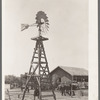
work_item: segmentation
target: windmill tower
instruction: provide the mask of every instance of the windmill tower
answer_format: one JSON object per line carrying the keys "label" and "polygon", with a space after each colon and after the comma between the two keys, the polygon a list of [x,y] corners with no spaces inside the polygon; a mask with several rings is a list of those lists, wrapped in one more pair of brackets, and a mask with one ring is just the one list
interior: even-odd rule
{"label": "windmill tower", "polygon": [[[29,72],[27,76],[27,80],[24,92],[23,93],[22,100],[24,100],[25,95],[27,88],[28,85],[31,79],[34,79],[34,83],[36,83],[39,90],[39,100],[42,100],[42,98],[51,96],[55,99],[53,100],[56,100],[56,98],[52,85],[51,79],[50,77],[48,64],[46,56],[44,47],[43,42],[44,41],[48,40],[48,38],[43,37],[41,33],[45,31],[43,30],[47,31],[49,27],[48,28],[49,23],[48,18],[44,12],[43,11],[39,11],[36,15],[36,23],[31,25],[26,24],[22,24],[22,31],[30,27],[35,25],[36,26],[37,26],[39,32],[39,36],[34,38],[30,38],[35,41],[36,41],[36,43],[33,54],[30,66]],[[43,95],[42,92],[42,87],[45,86],[46,86],[46,85],[51,88],[51,93],[53,94],[49,95]]]}

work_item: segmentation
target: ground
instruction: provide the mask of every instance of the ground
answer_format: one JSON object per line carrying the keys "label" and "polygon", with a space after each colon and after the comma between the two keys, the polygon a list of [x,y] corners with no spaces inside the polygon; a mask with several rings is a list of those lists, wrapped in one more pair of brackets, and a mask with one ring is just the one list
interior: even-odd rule
{"label": "ground", "polygon": [[[84,90],[79,90],[75,91],[75,93],[76,95],[72,97],[68,95],[64,96],[63,97],[59,91],[55,91],[56,96],[56,100],[88,100],[88,95],[87,90],[82,91]],[[7,93],[8,93],[7,90],[8,89],[9,90],[10,98],[12,100],[21,100],[23,92],[21,92],[21,89],[12,89],[6,88],[5,91],[6,96],[5,94],[5,100],[9,100],[9,97]],[[27,92],[26,91],[26,95],[24,100],[34,100],[34,96],[33,95],[34,91],[32,90],[31,89],[29,93]],[[53,97],[46,97],[44,98],[42,99],[44,100],[54,100]],[[41,93],[47,95],[48,93],[48,95],[53,93],[49,91],[47,92],[45,92]],[[82,94],[83,92],[84,96],[82,96]],[[38,100],[38,98],[35,99]]]}

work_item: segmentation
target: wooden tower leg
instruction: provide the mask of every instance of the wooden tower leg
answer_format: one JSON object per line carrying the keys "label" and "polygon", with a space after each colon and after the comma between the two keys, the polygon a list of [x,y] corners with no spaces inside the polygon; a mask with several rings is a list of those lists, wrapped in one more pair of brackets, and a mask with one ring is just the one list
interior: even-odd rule
{"label": "wooden tower leg", "polygon": [[24,92],[23,93],[22,100],[24,100],[25,95],[27,88],[29,82],[32,77],[32,74],[33,76],[38,66],[37,65],[33,72],[28,79],[26,83]]}

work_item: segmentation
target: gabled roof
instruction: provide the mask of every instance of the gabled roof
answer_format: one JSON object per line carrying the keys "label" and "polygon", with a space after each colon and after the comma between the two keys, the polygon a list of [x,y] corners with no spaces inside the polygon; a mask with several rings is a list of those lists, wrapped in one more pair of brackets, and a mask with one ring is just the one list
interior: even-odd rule
{"label": "gabled roof", "polygon": [[73,76],[73,75],[80,76],[88,76],[88,71],[86,69],[73,67],[62,66],[58,66],[58,67],[54,69],[51,73],[52,73],[56,70],[60,68],[61,69]]}

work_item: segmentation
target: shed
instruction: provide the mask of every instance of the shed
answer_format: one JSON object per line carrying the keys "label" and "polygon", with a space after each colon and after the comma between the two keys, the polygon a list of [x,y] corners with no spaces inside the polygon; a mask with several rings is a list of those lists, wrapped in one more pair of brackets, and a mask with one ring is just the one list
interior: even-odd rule
{"label": "shed", "polygon": [[86,69],[73,67],[61,66],[59,66],[56,68],[52,71],[51,70],[50,76],[51,74],[52,82],[53,84],[66,83],[71,83],[72,81],[79,82],[84,82],[82,81],[87,82],[88,82],[88,71]]}

